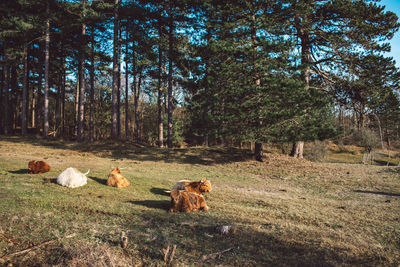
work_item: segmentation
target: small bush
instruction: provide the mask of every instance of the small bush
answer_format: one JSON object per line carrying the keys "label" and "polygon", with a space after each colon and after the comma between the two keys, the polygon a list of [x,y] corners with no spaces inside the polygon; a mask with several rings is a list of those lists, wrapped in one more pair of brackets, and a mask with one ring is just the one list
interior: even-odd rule
{"label": "small bush", "polygon": [[379,138],[376,133],[369,129],[360,129],[362,130],[355,131],[353,134],[352,138],[356,145],[363,147],[367,153],[371,153],[372,150],[379,147],[380,146],[380,142]]}
{"label": "small bush", "polygon": [[314,141],[311,146],[311,150],[306,154],[306,158],[311,161],[317,162],[321,162],[325,157],[327,152],[327,147],[325,142],[320,141],[316,140],[318,141]]}

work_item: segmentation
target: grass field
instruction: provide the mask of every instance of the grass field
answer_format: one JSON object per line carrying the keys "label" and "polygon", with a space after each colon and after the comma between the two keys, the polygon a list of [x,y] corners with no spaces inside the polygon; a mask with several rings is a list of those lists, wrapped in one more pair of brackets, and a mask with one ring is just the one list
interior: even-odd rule
{"label": "grass field", "polygon": [[[186,148],[169,150],[115,142],[84,144],[26,138],[0,136],[0,265],[12,264],[22,266],[54,265],[65,266],[164,266],[164,248],[177,245],[171,265],[176,266],[340,266],[400,266],[400,167],[392,166],[359,164],[362,156],[349,153],[330,152],[326,160],[330,162],[315,163],[272,153],[266,154],[265,162],[255,162],[246,150],[219,148]],[[170,198],[165,192],[177,181],[183,179],[197,180],[203,177],[210,179],[214,188],[206,197],[209,212],[168,213]],[[84,172],[90,169],[88,185],[70,190],[54,183],[59,173],[71,165]],[[109,171],[116,166],[123,167],[122,173],[131,183],[131,187],[119,189],[105,186]],[[28,160],[46,160],[53,167],[47,174],[27,175]],[[233,230],[227,235],[222,235],[214,229],[220,225],[231,225]],[[50,240],[57,240],[15,256],[8,255]],[[128,235],[128,246],[123,250],[120,245],[120,236],[122,231]],[[399,159],[391,154],[390,162],[397,166]],[[74,233],[73,238],[63,238]]]}

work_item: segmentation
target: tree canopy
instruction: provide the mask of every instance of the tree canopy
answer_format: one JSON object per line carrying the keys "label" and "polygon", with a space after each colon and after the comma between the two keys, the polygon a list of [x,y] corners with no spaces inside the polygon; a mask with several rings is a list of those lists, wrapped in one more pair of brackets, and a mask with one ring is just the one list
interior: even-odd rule
{"label": "tree canopy", "polygon": [[0,2],[1,133],[8,134],[15,132],[42,132],[48,137],[95,141],[102,138],[124,139],[170,147],[182,144],[241,144],[245,142],[266,143],[322,140],[341,135],[346,115],[354,128],[368,127],[377,130],[385,140],[399,140],[400,109],[399,104],[399,72],[393,59],[383,56],[391,48],[388,42],[399,28],[398,17],[376,1],[360,0],[328,0],[198,1],[189,0],[181,1],[116,0],[80,1],[43,0],[37,1],[7,1]]}

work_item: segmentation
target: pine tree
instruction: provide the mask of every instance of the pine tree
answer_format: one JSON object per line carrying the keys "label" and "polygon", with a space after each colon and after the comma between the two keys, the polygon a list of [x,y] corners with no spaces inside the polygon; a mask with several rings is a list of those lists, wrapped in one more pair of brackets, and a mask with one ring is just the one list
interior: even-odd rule
{"label": "pine tree", "polygon": [[[389,46],[380,42],[389,39],[398,28],[397,18],[395,14],[391,12],[384,12],[384,8],[374,3],[369,3],[366,1],[303,1],[289,0],[280,2],[275,9],[281,16],[291,30],[287,32],[297,41],[298,40],[300,54],[298,57],[300,61],[299,69],[301,73],[301,79],[307,88],[314,86],[314,80],[322,79],[324,83],[318,84],[324,88],[329,87],[334,81],[334,77],[337,73],[346,68],[346,60],[349,54],[359,53],[365,49],[379,51],[386,50]],[[302,157],[302,154],[298,154],[297,157]]]}

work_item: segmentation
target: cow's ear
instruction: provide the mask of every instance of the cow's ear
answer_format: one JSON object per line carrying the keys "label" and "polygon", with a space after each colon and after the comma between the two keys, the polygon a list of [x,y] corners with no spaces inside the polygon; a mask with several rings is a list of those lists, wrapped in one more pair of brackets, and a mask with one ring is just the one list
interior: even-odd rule
{"label": "cow's ear", "polygon": [[202,178],[201,181],[201,183],[204,183],[208,180],[206,178]]}

